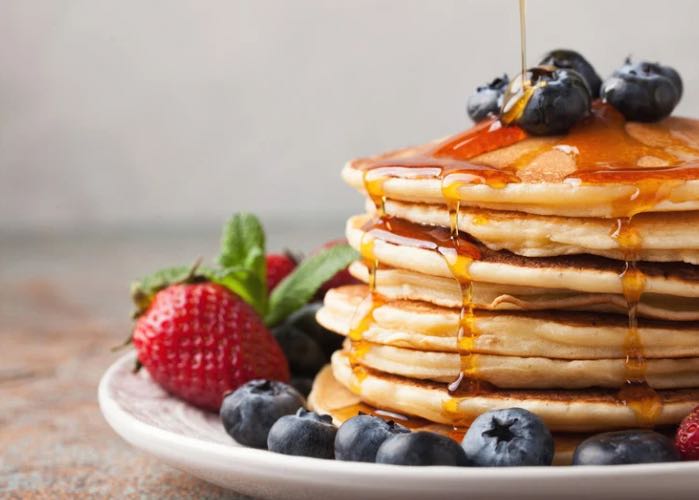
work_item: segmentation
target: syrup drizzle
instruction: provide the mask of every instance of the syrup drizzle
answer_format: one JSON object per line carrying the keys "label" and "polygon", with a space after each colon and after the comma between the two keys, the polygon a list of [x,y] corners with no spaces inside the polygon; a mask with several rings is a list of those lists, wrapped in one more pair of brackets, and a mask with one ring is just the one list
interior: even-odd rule
{"label": "syrup drizzle", "polygon": [[630,408],[635,414],[639,424],[645,426],[653,426],[662,410],[663,404],[660,395],[648,385],[646,378],[647,366],[643,343],[639,333],[637,314],[638,305],[645,290],[646,278],[643,272],[638,268],[638,254],[642,244],[642,239],[632,224],[632,216],[618,219],[612,235],[624,252],[625,258],[625,267],[620,276],[623,294],[627,303],[628,327],[623,346],[625,355],[625,384],[620,390],[617,397],[619,401]]}
{"label": "syrup drizzle", "polygon": [[[350,342],[349,361],[353,374],[349,389],[358,396],[361,392],[361,386],[368,374],[366,368],[360,363],[370,348],[364,337],[365,332],[374,324],[374,311],[385,303],[385,299],[376,292],[376,274],[379,263],[374,250],[375,236],[366,231],[362,237],[360,248],[360,254],[369,272],[368,282],[369,288],[369,293],[358,307],[351,322],[348,338]],[[373,221],[382,221],[385,217],[385,195],[382,187],[388,176],[378,168],[377,170],[365,171],[363,177],[365,191],[375,206],[375,213]]]}
{"label": "syrup drizzle", "polygon": [[[466,239],[460,238],[458,226],[458,216],[459,204],[450,193],[450,187],[445,185],[443,192],[448,202],[450,214],[450,228],[448,232],[440,227],[421,226],[401,219],[385,216],[375,217],[363,226],[362,249],[366,242],[379,240],[397,245],[427,249],[438,253],[443,259],[460,288],[462,297],[456,341],[456,349],[460,356],[460,372],[458,378],[449,385],[449,391],[454,392],[467,387],[470,393],[478,393],[481,387],[477,377],[477,355],[473,352],[477,336],[472,298],[472,283],[469,270],[472,261],[480,258],[480,250]],[[374,255],[362,250],[362,256],[372,257]]]}
{"label": "syrup drizzle", "polygon": [[519,0],[520,47],[521,61],[521,69],[520,74],[513,79],[507,87],[503,100],[504,104],[502,108],[501,119],[504,124],[509,125],[513,123],[522,116],[527,105],[535,90],[546,85],[545,81],[539,80],[532,86],[532,76],[536,77],[543,72],[541,66],[527,71],[526,44],[526,0]]}
{"label": "syrup drizzle", "polygon": [[520,32],[520,41],[521,63],[521,73],[524,74],[527,68],[526,57],[526,0],[519,0],[519,10]]}
{"label": "syrup drizzle", "polygon": [[472,300],[473,287],[469,269],[473,259],[480,258],[480,252],[473,246],[469,246],[465,251],[461,249],[459,234],[459,217],[460,201],[458,197],[458,181],[450,181],[448,177],[442,180],[442,193],[447,203],[450,223],[449,238],[451,245],[450,252],[438,251],[444,259],[460,289],[461,301],[458,330],[456,337],[456,346],[460,359],[460,369],[458,378],[448,385],[449,392],[453,393],[466,384],[472,393],[480,392],[480,384],[478,378],[477,356],[474,352],[477,333],[475,326],[474,308]]}
{"label": "syrup drizzle", "polygon": [[[456,349],[460,357],[460,371],[457,379],[449,385],[450,396],[444,403],[445,411],[450,412],[452,407],[458,408],[458,402],[465,397],[471,397],[481,392],[485,386],[478,380],[478,359],[475,349],[477,334],[472,296],[472,284],[469,269],[472,262],[480,258],[480,250],[468,240],[460,236],[458,229],[458,203],[452,207],[452,224],[449,230],[439,227],[422,226],[402,219],[385,216],[368,221],[362,228],[364,232],[362,241],[380,241],[401,246],[420,248],[433,251],[441,256],[461,289],[462,300],[456,337]],[[360,323],[356,328],[361,329]]]}
{"label": "syrup drizzle", "polygon": [[333,417],[343,422],[354,416],[361,414],[373,415],[390,421],[391,420],[411,430],[422,430],[440,433],[449,437],[460,443],[468,429],[464,427],[454,427],[450,430],[445,426],[440,425],[419,417],[405,415],[391,411],[375,408],[364,403],[359,403],[350,405],[337,409],[331,411]]}

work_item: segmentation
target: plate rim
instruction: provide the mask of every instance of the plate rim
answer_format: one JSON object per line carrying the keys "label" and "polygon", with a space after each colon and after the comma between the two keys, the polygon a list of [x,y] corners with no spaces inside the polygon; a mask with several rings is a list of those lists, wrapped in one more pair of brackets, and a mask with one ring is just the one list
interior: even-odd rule
{"label": "plate rim", "polygon": [[285,455],[238,445],[226,445],[176,433],[142,421],[125,411],[111,392],[110,384],[119,370],[127,363],[133,363],[136,356],[134,351],[122,356],[112,363],[101,378],[98,387],[98,401],[103,417],[116,433],[133,446],[150,452],[149,448],[136,442],[133,436],[147,437],[147,441],[156,441],[162,445],[170,445],[176,441],[178,448],[186,448],[181,454],[192,451],[209,459],[235,461],[237,465],[261,471],[275,470],[268,476],[298,479],[322,469],[326,474],[313,476],[314,481],[323,482],[323,476],[330,478],[327,483],[337,483],[338,475],[342,475],[349,480],[374,476],[378,478],[389,476],[393,479],[420,482],[427,480],[454,481],[481,481],[490,479],[503,481],[583,479],[592,479],[612,476],[618,479],[629,478],[641,475],[661,475],[668,477],[699,471],[699,461],[686,461],[662,463],[595,466],[536,466],[494,467],[411,466],[341,461]]}

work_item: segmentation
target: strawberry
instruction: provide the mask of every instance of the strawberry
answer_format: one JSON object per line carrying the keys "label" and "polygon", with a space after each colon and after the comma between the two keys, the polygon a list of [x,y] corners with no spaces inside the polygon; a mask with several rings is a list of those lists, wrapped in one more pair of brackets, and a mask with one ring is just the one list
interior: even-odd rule
{"label": "strawberry", "polygon": [[287,276],[294,270],[297,265],[297,259],[289,252],[282,254],[267,254],[266,258],[267,272],[267,288],[270,292]]}
{"label": "strawberry", "polygon": [[290,377],[287,362],[281,348],[268,329],[280,323],[310,300],[322,284],[357,257],[356,252],[347,245],[334,246],[305,260],[279,280],[269,294],[266,279],[268,274],[262,226],[253,215],[239,213],[227,223],[222,236],[217,268],[207,268],[196,264],[194,268],[172,267],[157,272],[132,285],[132,296],[137,308],[136,319],[131,339],[137,351],[139,366],[144,366],[155,381],[172,394],[201,408],[217,411],[225,394],[253,379],[288,381]]}
{"label": "strawberry", "polygon": [[683,459],[688,460],[699,460],[699,407],[696,407],[689,415],[684,418],[678,428],[676,435],[675,444]]}
{"label": "strawberry", "polygon": [[253,379],[289,381],[287,362],[280,347],[250,305],[221,285],[206,282],[199,283],[170,285],[156,294],[149,308],[137,319],[133,334],[133,342],[138,352],[138,361],[147,368],[152,378],[170,393],[201,408],[217,411],[226,393]]}
{"label": "strawberry", "polygon": [[[336,273],[332,278],[322,285],[316,295],[316,300],[322,300],[327,291],[331,289],[346,285],[355,284],[360,282],[351,275],[347,267],[345,267]],[[340,245],[347,245],[347,239],[338,239],[327,242],[323,245],[314,253]]]}

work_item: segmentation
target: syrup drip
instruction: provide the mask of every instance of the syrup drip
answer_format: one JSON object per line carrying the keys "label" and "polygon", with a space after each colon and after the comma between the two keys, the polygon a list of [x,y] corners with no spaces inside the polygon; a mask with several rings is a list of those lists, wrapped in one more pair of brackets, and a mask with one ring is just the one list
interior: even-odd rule
{"label": "syrup drip", "polygon": [[642,243],[641,237],[632,225],[632,217],[618,219],[616,228],[612,235],[623,250],[625,255],[625,269],[620,276],[623,293],[627,303],[628,323],[628,329],[624,341],[625,363],[625,378],[626,382],[619,392],[618,399],[634,411],[640,425],[652,426],[662,410],[662,400],[656,391],[648,385],[646,380],[647,364],[642,341],[638,329],[637,310],[641,297],[645,290],[646,278],[642,271],[637,267],[638,253]]}
{"label": "syrup drip", "polygon": [[[450,397],[443,402],[443,411],[456,417],[455,421],[462,421],[458,407],[462,398],[454,397],[458,391],[466,389],[470,396],[480,393],[483,387],[478,377],[477,354],[474,353],[478,334],[475,325],[474,308],[472,298],[473,286],[468,267],[473,259],[480,259],[480,252],[471,245],[468,249],[471,256],[467,267],[456,268],[449,266],[453,276],[459,285],[462,297],[456,346],[460,357],[460,371],[457,379],[448,386]],[[513,144],[526,137],[526,133],[518,127],[503,127],[503,123],[508,124],[508,116],[503,112],[502,121],[495,121],[488,126],[486,136],[482,138],[484,131],[478,132],[479,136],[470,138],[469,142],[458,142],[463,158],[470,160],[482,152],[490,151],[492,146],[479,148],[473,147],[481,143],[490,145],[498,143],[505,145]],[[460,205],[459,188],[465,184],[473,184],[474,179],[471,172],[462,170],[451,171],[442,176],[442,193],[449,211],[450,235],[453,251],[458,254],[461,248],[462,241],[459,237],[459,211]],[[526,0],[519,0],[521,48],[522,87],[527,92],[530,86],[528,79],[524,79],[526,64],[526,24],[525,20]],[[490,175],[487,179],[487,184],[494,188],[502,188],[513,180],[508,174],[507,178]],[[438,152],[444,153],[449,151],[449,146],[443,146]],[[446,144],[455,144],[454,140]],[[466,150],[463,145],[471,147]],[[515,113],[522,112],[518,109]]]}
{"label": "syrup drip", "polygon": [[354,416],[361,414],[373,415],[387,420],[391,420],[411,430],[423,430],[440,433],[449,437],[458,442],[462,441],[467,429],[463,427],[456,427],[449,429],[445,426],[439,425],[425,419],[419,417],[403,415],[395,412],[377,409],[362,402],[333,410],[332,411],[333,417],[343,422]]}
{"label": "syrup drip", "polygon": [[456,245],[452,239],[450,230],[436,226],[425,226],[407,221],[402,219],[386,216],[382,218],[372,219],[364,225],[362,229],[365,234],[364,239],[372,241],[379,240],[397,245],[415,247],[435,251],[442,256],[453,274],[467,282],[470,278],[468,272],[469,267],[472,261],[480,258],[480,249],[463,237],[459,237]]}
{"label": "syrup drip", "polygon": [[[374,311],[386,302],[376,291],[376,273],[378,266],[378,261],[374,249],[374,236],[364,232],[360,246],[360,254],[369,272],[369,293],[358,307],[351,322],[348,338],[350,342],[349,360],[353,375],[349,390],[356,394],[360,394],[362,382],[367,378],[367,369],[360,363],[370,348],[368,343],[364,339],[364,334],[374,323]],[[383,189],[383,184],[389,177],[379,170],[365,171],[363,178],[365,190],[375,206],[375,215],[372,221],[380,221],[384,220],[385,195]]]}
{"label": "syrup drip", "polygon": [[371,220],[362,228],[364,232],[363,240],[380,240],[388,243],[431,250],[439,254],[444,260],[452,275],[459,285],[462,295],[462,304],[459,317],[458,332],[456,336],[456,346],[459,353],[461,370],[458,379],[448,386],[451,392],[467,388],[470,393],[480,392],[481,386],[478,379],[477,355],[473,353],[477,336],[472,298],[472,285],[469,269],[472,262],[480,258],[480,250],[469,241],[459,236],[458,225],[458,203],[450,209],[452,213],[452,226],[449,231],[440,227],[424,226],[396,218],[386,217]]}
{"label": "syrup drip", "polygon": [[[480,388],[478,377],[477,357],[473,352],[477,335],[475,327],[474,309],[472,299],[472,281],[470,277],[469,268],[473,257],[466,257],[461,265],[455,267],[444,257],[460,289],[462,299],[459,316],[459,324],[456,339],[456,347],[460,357],[460,371],[457,379],[447,386],[450,392],[455,392],[466,382],[472,392],[479,392]],[[453,254],[459,255],[460,242],[459,233],[459,216],[460,202],[458,196],[458,182],[447,184],[442,182],[442,193],[447,203],[450,223],[450,239]],[[480,252],[471,252],[472,256],[478,257]],[[444,256],[443,252],[439,253]]]}

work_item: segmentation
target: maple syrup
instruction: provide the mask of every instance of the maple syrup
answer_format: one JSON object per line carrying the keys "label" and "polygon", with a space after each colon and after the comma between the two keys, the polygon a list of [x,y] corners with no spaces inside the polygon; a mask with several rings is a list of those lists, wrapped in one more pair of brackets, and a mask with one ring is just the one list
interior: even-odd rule
{"label": "maple syrup", "polygon": [[[364,232],[360,245],[360,255],[368,270],[368,279],[369,293],[357,308],[352,319],[348,337],[350,343],[348,357],[353,374],[349,389],[356,394],[360,394],[362,382],[367,378],[367,369],[360,363],[370,348],[368,342],[364,340],[364,334],[374,323],[374,311],[385,303],[385,299],[379,295],[376,289],[376,274],[379,263],[374,250],[375,237],[370,233]],[[383,221],[385,216],[385,196],[383,188],[383,184],[388,177],[380,170],[364,171],[363,181],[366,193],[375,205],[375,214],[372,221]]]}
{"label": "maple syrup", "polygon": [[623,348],[625,356],[624,364],[625,382],[618,394],[618,400],[633,410],[640,425],[653,426],[662,409],[662,400],[658,393],[648,385],[646,378],[647,366],[643,344],[639,334],[637,314],[638,305],[645,290],[646,276],[638,267],[638,254],[642,244],[642,239],[632,224],[632,216],[617,220],[616,227],[612,234],[620,247],[624,251],[625,267],[620,276],[623,294],[627,304],[628,328],[624,340]]}
{"label": "maple syrup", "polygon": [[[500,119],[505,125],[509,125],[513,123],[522,116],[527,105],[535,90],[542,87],[546,86],[546,81],[537,79],[544,71],[552,71],[554,68],[548,68],[538,67],[527,71],[526,44],[526,0],[519,0],[520,47],[521,63],[519,75],[515,76],[506,89],[503,99],[503,105]],[[533,79],[536,83],[532,84]]]}
{"label": "maple syrup", "polygon": [[477,336],[472,298],[472,284],[469,269],[472,262],[480,258],[481,254],[479,249],[467,239],[460,237],[458,227],[458,202],[451,210],[451,226],[449,230],[439,227],[424,226],[401,219],[386,216],[372,219],[362,227],[364,239],[374,241],[379,240],[393,244],[430,250],[440,254],[460,288],[462,297],[456,341],[456,349],[460,356],[460,372],[458,377],[449,387],[451,393],[467,385],[471,392],[478,392],[480,388],[477,368],[477,356],[473,353]]}
{"label": "maple syrup", "polygon": [[341,422],[360,414],[364,414],[379,417],[385,420],[391,420],[409,429],[416,431],[423,430],[440,433],[449,437],[458,442],[461,442],[467,430],[467,427],[450,427],[434,423],[428,420],[418,417],[405,415],[395,412],[376,408],[361,402],[332,410],[333,417]]}

